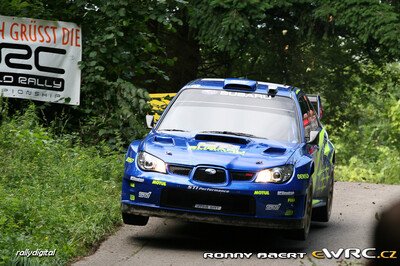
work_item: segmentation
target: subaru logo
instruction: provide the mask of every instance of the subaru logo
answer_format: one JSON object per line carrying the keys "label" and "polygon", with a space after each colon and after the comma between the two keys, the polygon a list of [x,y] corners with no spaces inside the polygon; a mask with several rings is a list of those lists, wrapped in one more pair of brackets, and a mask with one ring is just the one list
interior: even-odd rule
{"label": "subaru logo", "polygon": [[216,174],[216,170],[211,168],[209,168],[205,170],[205,174],[206,173],[210,175],[212,175]]}

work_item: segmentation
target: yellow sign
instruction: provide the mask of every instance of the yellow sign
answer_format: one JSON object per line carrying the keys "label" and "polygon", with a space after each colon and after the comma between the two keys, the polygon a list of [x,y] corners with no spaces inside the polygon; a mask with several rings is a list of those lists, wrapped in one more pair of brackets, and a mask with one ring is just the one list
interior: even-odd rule
{"label": "yellow sign", "polygon": [[154,117],[155,121],[157,121],[160,117],[160,115],[156,112],[160,112],[164,111],[167,106],[172,98],[177,94],[175,93],[153,93],[155,94],[150,94],[151,100],[150,102],[149,102],[151,106],[153,111],[155,112]]}

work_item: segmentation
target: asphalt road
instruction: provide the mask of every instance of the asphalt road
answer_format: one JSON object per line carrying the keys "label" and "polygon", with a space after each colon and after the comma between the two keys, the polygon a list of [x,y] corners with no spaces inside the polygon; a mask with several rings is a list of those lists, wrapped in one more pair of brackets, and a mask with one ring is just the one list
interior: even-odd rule
{"label": "asphalt road", "polygon": [[[363,260],[318,260],[310,255],[303,259],[289,260],[282,259],[274,260],[269,259],[265,260],[257,258],[256,254],[260,252],[305,252],[309,254],[313,251],[325,248],[335,251],[340,248],[349,248],[353,247],[364,248],[371,247],[371,234],[373,226],[376,221],[376,213],[400,198],[400,186],[382,185],[359,183],[336,182],[335,187],[332,217],[330,223],[313,223],[307,241],[296,241],[287,239],[280,234],[271,230],[184,222],[170,219],[150,218],[148,225],[144,227],[128,226],[123,226],[113,235],[103,242],[95,253],[78,261],[73,265],[142,265],[146,266],[155,265],[240,265],[244,264],[253,265],[322,265],[363,265]],[[203,259],[203,252],[250,252],[254,254],[250,259],[241,260],[237,259]]]}

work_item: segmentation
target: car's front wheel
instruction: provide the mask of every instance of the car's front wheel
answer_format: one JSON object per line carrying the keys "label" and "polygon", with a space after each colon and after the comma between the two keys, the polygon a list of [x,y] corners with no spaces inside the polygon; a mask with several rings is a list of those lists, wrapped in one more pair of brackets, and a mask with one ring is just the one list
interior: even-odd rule
{"label": "car's front wheel", "polygon": [[127,213],[122,213],[123,222],[126,224],[131,225],[145,226],[148,222],[149,218],[150,217],[146,216],[135,215]]}

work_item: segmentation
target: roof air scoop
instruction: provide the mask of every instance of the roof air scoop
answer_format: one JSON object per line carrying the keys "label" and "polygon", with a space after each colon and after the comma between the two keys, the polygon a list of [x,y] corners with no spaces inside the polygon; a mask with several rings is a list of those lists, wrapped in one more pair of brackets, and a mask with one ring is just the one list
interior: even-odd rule
{"label": "roof air scoop", "polygon": [[251,91],[255,91],[257,88],[257,81],[243,79],[229,78],[224,80],[224,84],[223,88],[226,90],[232,90]]}
{"label": "roof air scoop", "polygon": [[278,91],[278,87],[274,85],[268,85],[268,95],[275,96]]}

